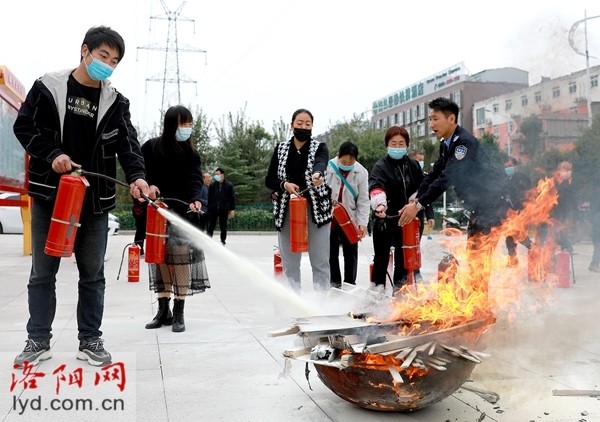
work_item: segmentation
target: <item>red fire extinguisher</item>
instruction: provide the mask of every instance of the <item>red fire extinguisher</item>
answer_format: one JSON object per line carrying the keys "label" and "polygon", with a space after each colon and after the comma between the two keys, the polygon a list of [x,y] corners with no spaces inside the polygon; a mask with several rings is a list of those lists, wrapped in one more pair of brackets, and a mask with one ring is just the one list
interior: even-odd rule
{"label": "red fire extinguisher", "polygon": [[62,175],[60,179],[49,230],[44,251],[46,254],[57,257],[70,257],[72,254],[80,218],[86,189],[90,184],[84,176],[70,174],[68,175]]}
{"label": "red fire extinguisher", "polygon": [[140,282],[140,256],[141,248],[135,242],[129,246],[128,251],[128,282]]}
{"label": "red fire extinguisher", "polygon": [[340,203],[335,203],[333,207],[333,218],[338,225],[339,225],[350,244],[355,244],[359,242],[361,238],[360,232],[355,222],[351,218],[346,208]]}
{"label": "red fire extinguisher", "polygon": [[308,216],[308,210],[307,199],[301,196],[292,195],[292,196],[289,202],[290,232],[290,248],[292,252],[304,252],[308,251],[308,224],[307,220]]}
{"label": "red fire extinguisher", "polygon": [[274,257],[274,274],[275,278],[281,277],[283,273],[283,267],[281,255],[279,248],[275,248]]}
{"label": "red fire extinguisher", "polygon": [[403,226],[402,227],[403,248],[404,264],[405,268],[408,272],[407,279],[407,284],[410,285],[414,284],[414,271],[419,270],[421,266],[420,235],[420,220],[415,217],[411,222]]}
{"label": "red fire extinguisher", "polygon": [[570,266],[571,260],[571,256],[569,252],[563,249],[559,249],[555,254],[555,263],[556,273],[558,277],[557,286],[563,288],[567,288],[571,287],[571,271]]}
{"label": "red fire extinguisher", "polygon": [[167,223],[166,218],[161,215],[156,207],[167,209],[167,205],[163,202],[155,201],[154,204],[149,204],[147,209],[146,232],[146,240],[145,261],[148,263],[161,264],[165,262],[166,239]]}

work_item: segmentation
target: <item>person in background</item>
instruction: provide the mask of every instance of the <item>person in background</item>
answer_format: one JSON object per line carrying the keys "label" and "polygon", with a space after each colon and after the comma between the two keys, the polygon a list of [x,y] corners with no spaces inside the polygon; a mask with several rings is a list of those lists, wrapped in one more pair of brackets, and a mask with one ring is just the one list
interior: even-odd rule
{"label": "person in background", "polygon": [[[459,107],[454,101],[444,97],[439,97],[429,102],[429,123],[432,130],[440,140],[439,157],[419,187],[416,197],[400,211],[400,226],[409,223],[422,208],[429,205],[452,185],[458,198],[463,201],[465,208],[472,212],[469,223],[467,244],[469,252],[483,257],[482,263],[484,270],[490,267],[485,261],[491,259],[491,254],[495,245],[488,238],[492,228],[500,225],[505,217],[508,208],[506,178],[492,163],[485,150],[474,136],[458,125]],[[489,275],[484,273],[472,278],[472,289],[486,292]]]}
{"label": "person in background", "polygon": [[[508,183],[510,203],[510,207],[516,211],[522,211],[526,199],[526,194],[532,187],[530,178],[525,174],[519,171],[518,165],[519,163],[517,159],[513,157],[508,157],[504,164],[504,168]],[[505,243],[508,253],[508,267],[518,267],[518,261],[516,249],[517,243],[513,236],[506,236]],[[518,241],[530,250],[532,244],[531,240],[528,235],[525,239]]]}
{"label": "person in background", "polygon": [[201,210],[199,217],[199,227],[201,231],[206,232],[208,224],[208,205],[209,189],[211,182],[211,175],[208,173],[203,173],[203,184],[201,192],[201,196],[200,201],[202,205]]}
{"label": "person in background", "polygon": [[555,230],[556,234],[556,240],[561,249],[565,250],[572,254],[573,250],[572,242],[569,233],[570,230],[574,230],[578,206],[575,189],[572,176],[572,164],[567,161],[563,161],[558,165],[557,169],[554,173],[554,181],[558,194],[558,202],[552,211],[551,216],[558,224]]}
{"label": "person in background", "polygon": [[147,203],[138,200],[132,197],[133,202],[132,209],[132,215],[134,219],[135,225],[134,243],[140,247],[140,255],[144,256],[144,243],[146,235],[146,223],[147,207]]}
{"label": "person in background", "polygon": [[208,219],[207,234],[212,238],[218,218],[220,230],[220,239],[222,244],[226,245],[228,217],[234,218],[235,212],[235,199],[234,188],[231,182],[225,180],[225,171],[220,167],[215,170],[214,181],[209,187],[208,206]]}
{"label": "person in background", "polygon": [[402,230],[398,225],[398,212],[409,202],[409,198],[416,192],[423,179],[423,172],[419,164],[415,160],[408,158],[407,151],[410,141],[409,135],[405,128],[397,126],[391,126],[386,132],[385,137],[386,155],[378,160],[369,175],[369,189],[371,206],[375,213],[375,220],[373,228],[373,236],[374,256],[372,276],[373,287],[377,289],[384,289],[391,246],[394,246],[394,269],[392,278],[393,292],[399,290],[406,282],[408,273],[404,265]]}
{"label": "person in background", "polygon": [[330,225],[332,218],[331,190],[324,177],[329,157],[327,145],[312,138],[313,116],[311,112],[305,109],[298,109],[292,114],[291,129],[294,135],[288,140],[280,143],[276,146],[272,156],[265,181],[266,187],[272,190],[273,210],[284,272],[293,289],[299,292],[301,288],[301,274],[300,267],[302,252],[292,252],[290,242],[290,222],[289,203],[292,195],[298,195],[306,189],[311,188],[304,194],[308,202],[308,253],[312,269],[313,285],[316,290],[325,290],[330,286],[329,247]]}
{"label": "person in background", "polygon": [[[202,205],[200,200],[203,183],[200,157],[191,140],[191,133],[193,121],[191,112],[185,106],[177,105],[168,108],[164,115],[163,132],[159,137],[149,140],[142,145],[142,151],[146,165],[147,179],[152,190],[165,199],[170,211],[187,220],[191,219],[193,214],[199,212]],[[156,316],[144,328],[155,329],[165,325],[172,325],[172,332],[185,332],[184,305],[188,296],[203,292],[210,287],[204,253],[174,226],[168,221],[166,247],[164,263],[160,264],[148,263],[150,289],[156,293],[158,298],[158,308]],[[171,294],[174,298],[173,312],[170,308]]]}
{"label": "person in background", "polygon": [[[357,146],[348,140],[340,145],[337,156],[329,161],[326,176],[326,182],[331,188],[333,202],[342,204],[348,212],[350,217],[358,226],[361,240],[366,235],[370,206],[368,191],[368,172],[357,160],[359,151]],[[330,246],[330,255],[329,259],[331,279],[331,286],[340,288],[342,280],[339,259],[339,250],[341,244],[344,258],[344,275],[343,282],[351,284],[356,284],[358,257],[358,243],[353,244],[349,242],[340,225],[334,220],[331,225]]]}
{"label": "person in background", "polygon": [[[56,310],[56,281],[61,258],[46,254],[44,250],[51,222],[60,176],[79,168],[115,179],[117,158],[124,172],[131,194],[135,199],[151,193],[145,178],[144,164],[136,131],[130,120],[129,101],[112,86],[108,80],[124,56],[125,44],[120,34],[105,25],[88,29],[79,51],[80,61],[77,67],[46,74],[35,81],[19,111],[13,127],[15,135],[30,157],[28,192],[33,201],[31,210],[32,264],[28,287],[29,319],[26,326],[28,335],[25,348],[14,360],[15,366],[22,366],[25,361],[35,366],[39,361],[51,358],[52,325]],[[112,357],[103,345],[101,326],[103,317],[105,290],[104,260],[107,244],[108,212],[115,207],[116,182],[100,177],[90,176],[85,195],[74,246],[74,253],[79,274],[78,287],[77,320],[79,345],[76,357],[97,367],[111,363]]]}

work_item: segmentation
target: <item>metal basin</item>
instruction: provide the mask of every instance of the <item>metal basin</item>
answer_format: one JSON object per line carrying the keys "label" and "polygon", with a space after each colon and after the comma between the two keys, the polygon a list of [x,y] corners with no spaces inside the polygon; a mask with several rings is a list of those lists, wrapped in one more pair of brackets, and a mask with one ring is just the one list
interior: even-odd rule
{"label": "metal basin", "polygon": [[341,370],[330,366],[315,364],[315,368],[321,380],[330,390],[343,399],[364,408],[382,411],[388,411],[405,412],[417,410],[440,401],[452,394],[467,380],[477,363],[456,357],[448,366],[447,371],[441,371],[431,368],[416,371],[410,377],[405,370],[399,370],[405,383],[395,383],[387,365],[356,364]]}
{"label": "metal basin", "polygon": [[439,327],[426,322],[409,324],[401,321],[382,323],[368,322],[357,315],[330,315],[297,319],[293,327],[271,333],[271,336],[297,334],[303,339],[304,347],[286,350],[283,355],[288,358],[314,364],[319,377],[328,388],[340,398],[364,408],[382,411],[405,412],[415,411],[440,401],[452,394],[464,384],[476,366],[486,354],[475,349],[482,335],[495,320],[491,315],[457,323],[447,328]]}

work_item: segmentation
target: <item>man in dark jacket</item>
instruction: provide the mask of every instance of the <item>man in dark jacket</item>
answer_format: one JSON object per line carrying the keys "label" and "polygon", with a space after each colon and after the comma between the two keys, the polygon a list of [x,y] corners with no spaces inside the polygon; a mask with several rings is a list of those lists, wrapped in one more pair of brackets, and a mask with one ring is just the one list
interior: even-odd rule
{"label": "man in dark jacket", "polygon": [[208,207],[208,221],[207,234],[212,238],[216,224],[218,218],[221,232],[220,233],[221,244],[225,245],[227,236],[227,227],[228,217],[234,217],[235,207],[235,198],[233,185],[229,181],[225,180],[225,173],[222,168],[216,168],[214,177],[215,181],[209,186]]}
{"label": "man in dark jacket", "polygon": [[[428,104],[430,109],[429,121],[432,131],[441,139],[439,157],[419,187],[415,200],[404,206],[400,212],[400,224],[405,225],[413,219],[419,210],[429,205],[451,186],[453,186],[458,198],[463,201],[465,208],[472,212],[468,229],[468,245],[471,250],[477,250],[483,247],[482,237],[489,234],[492,227],[500,225],[506,214],[508,207],[506,181],[500,170],[493,166],[485,150],[474,136],[457,124],[459,108],[455,102],[441,96]],[[485,274],[480,281],[487,284]],[[487,248],[491,247],[490,242],[485,242]],[[488,289],[485,284],[481,288]],[[485,252],[491,254],[491,250]]]}
{"label": "man in dark jacket", "polygon": [[[140,198],[140,193],[151,196],[151,191],[145,180],[144,164],[136,132],[131,123],[128,100],[113,88],[107,80],[124,55],[124,42],[121,36],[109,27],[92,27],[85,35],[80,52],[80,62],[77,68],[46,74],[35,81],[19,111],[14,127],[14,133],[29,155],[29,195],[33,198],[31,227],[32,231],[32,268],[28,286],[29,320],[27,324],[28,337],[24,351],[15,358],[15,365],[23,365],[24,360],[32,364],[51,357],[50,344],[52,325],[56,308],[55,285],[61,258],[46,254],[44,250],[53,211],[60,176],[77,168],[116,178],[116,156],[123,168],[133,198]],[[74,248],[79,273],[77,314],[79,347],[76,358],[88,361],[90,365],[100,366],[111,362],[111,355],[104,349],[100,328],[103,316],[105,284],[104,265],[108,228],[108,211],[115,207],[115,183],[104,178],[89,176]]]}

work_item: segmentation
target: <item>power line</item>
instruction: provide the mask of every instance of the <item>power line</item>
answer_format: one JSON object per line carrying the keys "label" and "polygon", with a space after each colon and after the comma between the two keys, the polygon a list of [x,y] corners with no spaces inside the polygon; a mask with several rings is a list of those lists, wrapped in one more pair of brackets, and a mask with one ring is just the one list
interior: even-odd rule
{"label": "power line", "polygon": [[165,57],[163,73],[146,78],[146,92],[147,90],[147,82],[161,82],[162,84],[161,117],[167,108],[173,105],[181,104],[181,84],[186,83],[194,83],[197,95],[197,81],[186,77],[181,71],[180,66],[179,53],[208,53],[204,50],[189,46],[180,45],[178,37],[178,22],[191,22],[194,26],[194,34],[195,32],[195,20],[182,16],[181,12],[187,1],[182,2],[177,9],[173,11],[169,9],[163,0],[159,0],[164,10],[164,15],[150,16],[150,33],[153,19],[160,20],[166,20],[168,24],[166,42],[162,43],[155,43],[144,46],[137,47],[137,50],[144,50],[165,51]]}

